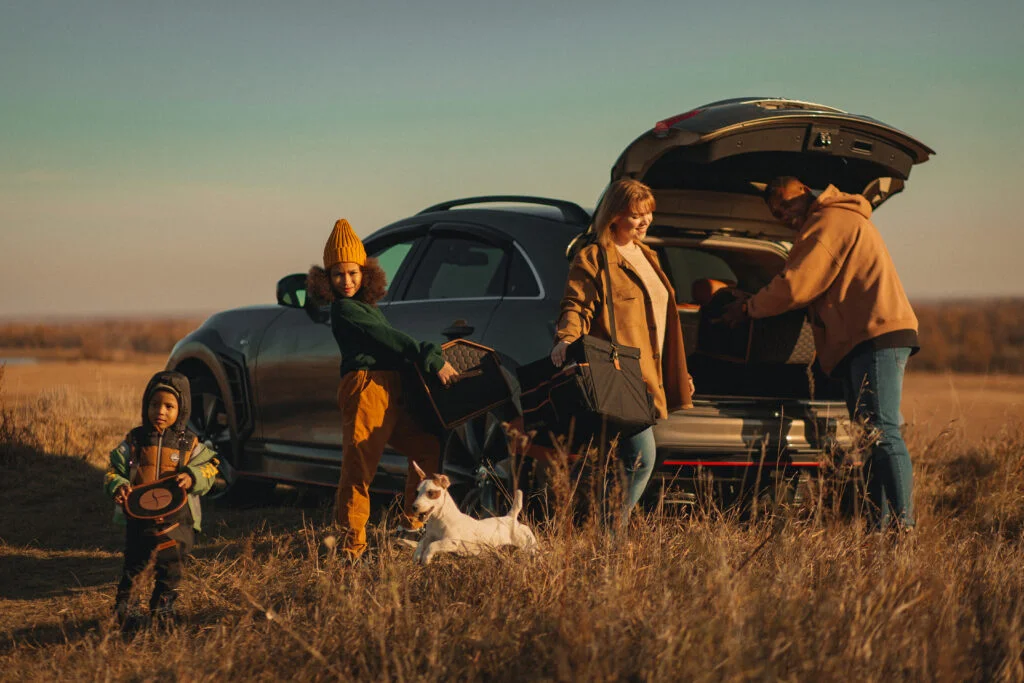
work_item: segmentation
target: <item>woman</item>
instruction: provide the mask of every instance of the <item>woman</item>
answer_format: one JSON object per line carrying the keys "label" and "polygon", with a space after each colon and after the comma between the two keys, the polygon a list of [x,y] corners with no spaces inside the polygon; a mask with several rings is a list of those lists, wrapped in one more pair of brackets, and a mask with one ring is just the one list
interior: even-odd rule
{"label": "woman", "polygon": [[348,560],[357,560],[366,549],[366,525],[370,511],[369,488],[386,444],[409,458],[402,526],[408,530],[418,530],[423,524],[414,518],[411,507],[420,479],[413,469],[414,461],[429,475],[437,471],[441,446],[437,437],[420,427],[403,406],[401,371],[413,363],[425,373],[435,373],[443,384],[448,384],[457,373],[444,359],[437,344],[416,341],[391,326],[376,305],[386,292],[386,275],[375,259],[367,257],[364,246],[345,219],[336,222],[324,250],[323,269],[313,266],[307,278],[307,292],[313,300],[331,302],[332,331],[341,352],[341,377],[337,397],[343,420],[343,456],[336,502],[336,518],[344,534],[342,548]]}
{"label": "woman", "polygon": [[[556,343],[551,352],[551,360],[558,367],[564,363],[567,346],[586,334],[610,340],[610,318],[604,304],[606,293],[599,254],[604,251],[609,270],[618,344],[640,348],[641,373],[661,419],[677,409],[692,407],[693,380],[688,374],[681,326],[676,306],[675,293],[654,252],[641,242],[651,222],[655,201],[651,190],[638,180],[624,179],[611,184],[595,218],[596,243],[583,248],[576,257],[570,269],[556,329]],[[653,428],[648,428],[637,434],[619,441],[618,453],[628,475],[625,505],[627,514],[641,498],[653,470],[656,455]]]}

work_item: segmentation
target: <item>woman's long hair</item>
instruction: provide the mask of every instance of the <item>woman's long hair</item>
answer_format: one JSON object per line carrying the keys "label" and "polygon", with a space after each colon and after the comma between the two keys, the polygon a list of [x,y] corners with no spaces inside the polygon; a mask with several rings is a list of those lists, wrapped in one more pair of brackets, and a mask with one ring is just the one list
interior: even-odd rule
{"label": "woman's long hair", "polygon": [[593,224],[597,242],[607,249],[612,243],[611,229],[614,218],[627,213],[640,213],[653,212],[655,208],[655,201],[652,191],[646,184],[634,179],[624,178],[615,182],[608,188],[596,213]]}
{"label": "woman's long hair", "polygon": [[[362,281],[360,289],[353,295],[353,299],[376,307],[378,301],[383,298],[387,290],[386,274],[376,258],[368,257],[365,265],[361,266],[362,274]],[[342,298],[341,294],[335,291],[332,285],[329,273],[321,266],[313,265],[308,272],[306,286],[308,304],[314,306],[328,305],[337,298]]]}

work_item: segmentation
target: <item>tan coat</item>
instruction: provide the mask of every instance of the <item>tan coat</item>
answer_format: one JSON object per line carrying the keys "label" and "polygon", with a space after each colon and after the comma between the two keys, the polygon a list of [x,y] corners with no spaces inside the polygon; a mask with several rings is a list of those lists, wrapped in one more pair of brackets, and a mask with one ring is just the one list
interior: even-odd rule
{"label": "tan coat", "polygon": [[918,323],[881,235],[870,220],[871,208],[865,197],[841,192],[830,185],[810,208],[807,219],[798,234],[782,272],[748,301],[748,312],[752,318],[765,318],[805,306],[810,309],[819,361],[824,371],[830,373],[841,360],[860,343],[890,332],[918,329]]}
{"label": "tan coat", "polygon": [[[675,305],[675,293],[654,252],[641,243],[642,251],[654,268],[669,293],[664,348],[660,355],[651,299],[638,274],[614,247],[604,250],[608,262],[617,330],[617,343],[639,348],[641,372],[661,418],[678,409],[692,407],[689,382],[681,325]],[[561,311],[556,330],[556,340],[570,343],[587,334],[610,341],[610,319],[604,301],[605,280],[600,270],[599,251],[603,247],[595,244],[583,248],[576,257],[570,269],[561,305]]]}

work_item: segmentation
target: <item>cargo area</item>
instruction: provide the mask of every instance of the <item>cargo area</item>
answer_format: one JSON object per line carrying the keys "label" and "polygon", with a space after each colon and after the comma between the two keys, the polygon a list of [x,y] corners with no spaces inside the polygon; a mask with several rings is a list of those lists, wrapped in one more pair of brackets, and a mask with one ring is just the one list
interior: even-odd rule
{"label": "cargo area", "polygon": [[748,292],[756,292],[780,272],[785,260],[783,247],[775,243],[750,238],[721,236],[653,237],[648,240],[658,252],[661,264],[676,290],[676,303],[684,333],[689,369],[696,386],[698,399],[721,397],[815,400],[843,400],[840,384],[823,374],[814,359],[811,327],[802,312],[794,312],[784,317],[756,322],[753,331],[747,328],[730,329],[716,321],[721,314],[723,291],[733,287]]}

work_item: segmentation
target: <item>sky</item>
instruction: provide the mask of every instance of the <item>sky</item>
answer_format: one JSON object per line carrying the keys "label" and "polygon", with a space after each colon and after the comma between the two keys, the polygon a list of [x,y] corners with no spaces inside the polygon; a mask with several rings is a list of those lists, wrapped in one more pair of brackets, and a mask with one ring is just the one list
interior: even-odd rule
{"label": "sky", "polygon": [[906,189],[875,215],[911,298],[1024,296],[1024,220],[1014,200],[1024,178],[1024,4],[1017,0],[827,3],[790,0],[703,3],[578,1],[514,3],[459,0],[424,2],[77,2],[0,0],[0,317],[185,314],[274,301],[276,280],[318,262],[335,219],[346,216],[362,236],[439,201],[478,194],[531,194],[564,198],[592,208],[621,150],[656,121],[715,100],[741,96],[780,96],[817,102],[881,119],[933,147],[938,155],[913,170]]}

